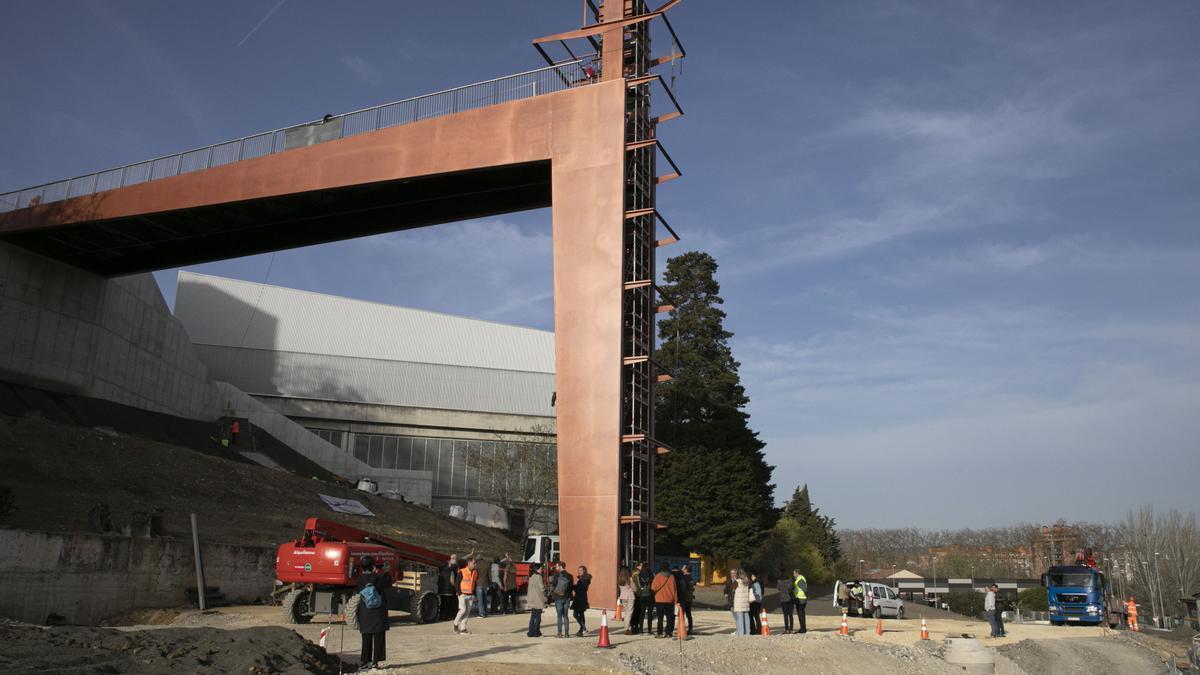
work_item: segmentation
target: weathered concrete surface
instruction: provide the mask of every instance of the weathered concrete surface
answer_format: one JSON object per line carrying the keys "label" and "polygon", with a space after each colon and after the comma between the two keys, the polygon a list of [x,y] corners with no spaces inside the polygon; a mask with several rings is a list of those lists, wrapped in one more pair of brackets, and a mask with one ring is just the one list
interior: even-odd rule
{"label": "weathered concrete surface", "polygon": [[0,378],[29,386],[104,399],[149,410],[196,419],[214,418],[220,413],[220,402],[208,379],[208,369],[196,355],[185,329],[170,313],[151,274],[106,279],[0,241]]}
{"label": "weathered concrete surface", "polygon": [[[5,543],[5,552],[0,557],[0,615],[31,623],[42,623],[55,614],[69,623],[92,625],[109,616],[134,609],[173,607],[186,604],[185,589],[196,585],[191,541],[178,539],[149,539],[81,534],[57,534],[18,530],[0,530],[0,537]],[[212,543],[201,545],[207,586],[218,586],[230,600],[248,602],[265,595],[273,588],[275,549]]]}
{"label": "weathered concrete surface", "polygon": [[224,400],[232,404],[238,415],[246,418],[301,454],[332,472],[353,480],[363,476],[370,476],[376,480],[381,491],[397,490],[408,500],[425,506],[431,506],[433,474],[429,471],[419,471],[375,468],[357,459],[353,455],[326,442],[266,404],[225,382],[219,382],[215,384]]}

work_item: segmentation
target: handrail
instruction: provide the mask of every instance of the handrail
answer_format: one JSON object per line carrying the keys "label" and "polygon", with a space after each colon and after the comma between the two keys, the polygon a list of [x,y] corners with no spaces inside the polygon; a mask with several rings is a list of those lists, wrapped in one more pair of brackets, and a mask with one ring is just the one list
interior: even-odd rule
{"label": "handrail", "polygon": [[[468,110],[531,97],[592,83],[594,79],[584,70],[581,59],[461,86],[275,129],[213,144],[0,194],[0,213],[123,187],[285,151],[294,148]],[[330,137],[300,139],[288,137],[288,132],[305,128],[321,129],[330,124]]]}

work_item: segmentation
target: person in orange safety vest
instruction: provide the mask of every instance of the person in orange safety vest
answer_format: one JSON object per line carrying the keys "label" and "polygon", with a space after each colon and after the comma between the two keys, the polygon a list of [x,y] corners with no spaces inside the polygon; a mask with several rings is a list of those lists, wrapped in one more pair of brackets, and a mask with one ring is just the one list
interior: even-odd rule
{"label": "person in orange safety vest", "polygon": [[467,627],[468,616],[476,600],[475,591],[478,580],[478,572],[476,558],[471,558],[468,562],[466,568],[461,571],[461,578],[457,592],[459,610],[453,623],[455,634],[469,634]]}

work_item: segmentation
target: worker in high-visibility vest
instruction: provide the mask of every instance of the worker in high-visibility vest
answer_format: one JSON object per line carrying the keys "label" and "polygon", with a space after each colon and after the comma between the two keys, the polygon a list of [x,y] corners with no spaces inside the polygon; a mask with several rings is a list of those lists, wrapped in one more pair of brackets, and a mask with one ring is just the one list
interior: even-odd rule
{"label": "worker in high-visibility vest", "polygon": [[1128,601],[1124,604],[1128,615],[1128,626],[1131,631],[1136,632],[1140,632],[1137,619],[1137,606],[1132,595],[1130,596]]}
{"label": "worker in high-visibility vest", "polygon": [[807,594],[808,584],[806,578],[798,568],[793,571],[793,605],[797,615],[796,624],[797,628],[794,632],[803,634],[807,632],[806,623],[806,614]]}
{"label": "worker in high-visibility vest", "polygon": [[457,593],[459,610],[453,623],[455,634],[469,634],[467,627],[468,616],[475,602],[475,591],[478,580],[478,572],[476,559],[472,557],[468,561],[466,568],[461,571],[461,579],[459,583],[459,587],[455,589]]}

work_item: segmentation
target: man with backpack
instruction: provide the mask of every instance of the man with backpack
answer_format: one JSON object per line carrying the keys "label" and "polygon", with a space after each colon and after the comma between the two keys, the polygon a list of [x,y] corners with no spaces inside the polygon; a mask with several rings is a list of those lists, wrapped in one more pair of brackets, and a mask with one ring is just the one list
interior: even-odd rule
{"label": "man with backpack", "polygon": [[632,632],[635,634],[650,633],[652,629],[655,614],[654,593],[652,587],[654,580],[654,575],[650,563],[638,563],[637,573],[634,579],[635,599],[635,606],[633,614]]}
{"label": "man with backpack", "polygon": [[655,638],[668,638],[672,636],[675,626],[674,606],[678,599],[677,585],[675,578],[670,571],[668,563],[664,562],[660,564],[660,572],[654,576],[651,586],[653,592],[657,616],[655,627]]}
{"label": "man with backpack", "polygon": [[573,578],[569,573],[564,562],[558,561],[558,570],[553,578],[551,596],[555,603],[556,617],[556,638],[570,637],[570,621],[569,608],[573,586]]}
{"label": "man with backpack", "polygon": [[366,556],[361,559],[361,572],[357,581],[359,600],[356,616],[362,639],[360,655],[360,670],[376,668],[386,659],[386,631],[390,629],[386,599],[386,591],[391,585],[392,581],[389,574],[376,572],[373,558]]}

